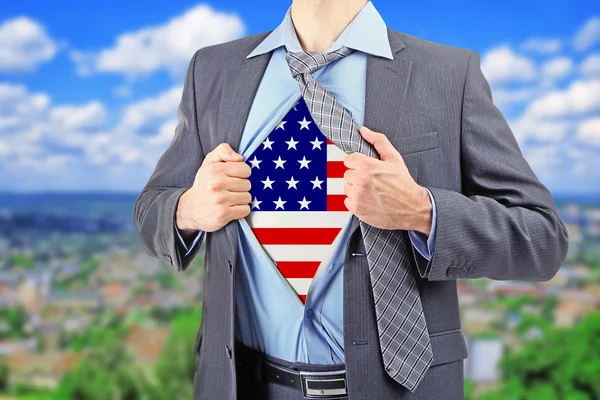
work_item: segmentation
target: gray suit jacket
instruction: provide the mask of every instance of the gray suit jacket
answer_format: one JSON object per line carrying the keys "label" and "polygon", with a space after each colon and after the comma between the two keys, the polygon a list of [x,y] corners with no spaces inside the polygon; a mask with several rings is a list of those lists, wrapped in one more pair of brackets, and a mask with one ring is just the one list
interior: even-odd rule
{"label": "gray suit jacket", "polygon": [[[433,257],[428,262],[410,246],[434,355],[433,365],[415,393],[411,394],[394,382],[383,369],[366,257],[351,256],[364,250],[358,219],[353,216],[352,235],[346,250],[343,303],[345,356],[351,399],[459,399],[463,398],[462,361],[467,355],[459,314],[456,279],[486,277],[499,280],[545,281],[553,277],[565,258],[568,246],[568,234],[549,191],[537,178],[524,158],[506,121],[493,103],[489,86],[480,69],[480,59],[476,52],[426,41],[388,28],[388,34],[394,60],[368,55],[365,126],[385,134],[402,155],[413,178],[432,192],[437,206],[437,235]],[[190,186],[206,154],[224,141],[236,150],[255,94],[272,52],[246,60],[246,56],[270,32],[263,32],[225,43],[202,48],[194,54],[186,75],[175,136],[135,203],[134,216],[141,244],[149,254],[160,258],[175,270],[184,271],[198,252],[199,245],[186,258],[177,241],[173,223],[179,196]],[[234,334],[234,284],[236,273],[238,222],[232,221],[220,230],[206,234],[205,279],[203,314],[196,341],[197,369],[194,379],[194,399],[236,399]]]}

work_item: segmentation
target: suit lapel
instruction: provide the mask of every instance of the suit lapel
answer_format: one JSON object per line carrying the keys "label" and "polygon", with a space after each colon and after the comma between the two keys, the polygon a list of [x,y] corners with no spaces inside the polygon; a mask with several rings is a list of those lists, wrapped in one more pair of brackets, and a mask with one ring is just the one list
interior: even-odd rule
{"label": "suit lapel", "polygon": [[[256,36],[254,40],[248,43],[232,61],[235,65],[224,72],[223,86],[219,108],[217,130],[217,134],[236,151],[239,151],[240,144],[244,128],[257,90],[273,52],[266,53],[249,58],[245,58],[271,31]],[[233,246],[237,243],[237,234],[238,224],[235,220],[224,226]]]}
{"label": "suit lapel", "polygon": [[[398,53],[406,47],[398,32],[387,27],[387,32],[393,57],[393,60],[368,54],[367,61],[365,105],[364,125],[372,130],[384,133],[397,132],[397,118],[405,99],[412,67],[412,60],[400,57]],[[353,215],[349,234],[352,235],[359,224],[358,218]]]}

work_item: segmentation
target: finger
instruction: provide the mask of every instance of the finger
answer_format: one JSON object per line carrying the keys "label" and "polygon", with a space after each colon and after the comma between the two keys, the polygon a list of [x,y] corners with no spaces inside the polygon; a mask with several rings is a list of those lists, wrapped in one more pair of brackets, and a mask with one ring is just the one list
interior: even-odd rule
{"label": "finger", "polygon": [[352,184],[354,179],[359,172],[356,170],[352,169],[349,169],[345,170],[343,177],[346,183],[351,184]]}
{"label": "finger", "polygon": [[376,151],[378,152],[380,160],[387,160],[394,161],[399,154],[398,152],[389,140],[383,133],[377,132],[371,130],[365,126],[362,126],[358,129],[365,140],[372,144]]}
{"label": "finger", "polygon": [[357,152],[352,152],[354,153],[347,154],[344,158],[343,162],[346,167],[352,169],[359,169],[363,162],[368,162],[367,160],[372,157],[370,157],[364,154]]}
{"label": "finger", "polygon": [[248,192],[227,192],[226,197],[227,195],[227,203],[231,206],[238,205],[242,205],[251,203],[252,199],[251,194]]}
{"label": "finger", "polygon": [[345,207],[352,213],[354,214],[354,209],[352,201],[350,197],[345,197],[344,202]]}
{"label": "finger", "polygon": [[223,165],[222,169],[225,174],[230,177],[245,178],[249,177],[251,173],[251,167],[244,162],[228,162]]}
{"label": "finger", "polygon": [[225,179],[225,184],[224,186],[226,190],[233,192],[249,192],[251,188],[251,183],[249,179],[243,178],[231,177],[227,176]]}
{"label": "finger", "polygon": [[354,195],[356,188],[354,185],[349,184],[345,184],[344,187],[344,194],[348,197],[354,197]]}
{"label": "finger", "polygon": [[239,161],[243,160],[243,157],[232,149],[227,143],[221,143],[212,151],[207,154],[205,158],[205,162],[212,163],[216,162],[231,161]]}
{"label": "finger", "polygon": [[239,219],[244,218],[248,216],[250,212],[250,205],[248,204],[244,204],[242,205],[234,205],[230,207],[229,206],[231,219]]}

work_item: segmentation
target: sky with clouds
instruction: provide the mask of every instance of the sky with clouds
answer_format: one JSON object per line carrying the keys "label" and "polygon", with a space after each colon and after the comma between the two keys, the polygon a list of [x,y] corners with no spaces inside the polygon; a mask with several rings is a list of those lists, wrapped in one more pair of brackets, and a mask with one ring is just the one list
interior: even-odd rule
{"label": "sky with clouds", "polygon": [[[253,2],[229,0],[202,2],[128,1],[126,6],[114,0],[77,2],[55,0],[51,2],[29,1],[4,3],[0,9],[0,190],[31,191],[139,191],[149,177],[156,162],[173,137],[184,74],[191,57],[198,48],[273,29],[279,24],[291,2],[274,0]],[[527,160],[540,180],[555,193],[600,193],[600,2],[596,1],[507,1],[491,4],[479,1],[448,2],[436,0],[411,6],[407,2],[395,0],[372,0],[375,6],[391,28],[437,42],[472,49],[480,54],[484,73],[490,83],[494,100],[508,121]]]}

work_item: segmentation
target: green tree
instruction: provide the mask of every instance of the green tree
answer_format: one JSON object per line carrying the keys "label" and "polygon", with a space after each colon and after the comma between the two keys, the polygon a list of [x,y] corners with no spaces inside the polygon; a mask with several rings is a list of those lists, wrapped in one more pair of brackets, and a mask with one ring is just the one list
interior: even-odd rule
{"label": "green tree", "polygon": [[155,391],[158,399],[165,400],[187,400],[192,397],[193,379],[195,371],[195,357],[193,353],[193,347],[197,331],[199,327],[201,312],[196,310],[179,313],[173,320],[169,338],[163,350],[163,356],[157,361],[155,373],[157,380],[157,387]]}
{"label": "green tree", "polygon": [[131,356],[127,351],[122,341],[112,336],[107,336],[104,343],[89,350],[85,358],[80,361],[74,369],[65,375],[53,396],[54,400],[70,399],[79,400],[149,400],[153,398],[150,384],[140,368],[136,366]]}
{"label": "green tree", "polygon": [[9,384],[9,375],[10,373],[8,365],[4,363],[0,364],[0,393],[5,392],[8,390]]}
{"label": "green tree", "polygon": [[520,351],[507,353],[500,363],[504,381],[499,388],[482,395],[481,400],[564,400],[595,400],[600,398],[600,312],[588,315],[572,328],[556,328],[547,330],[544,336],[538,339],[525,342]]}

